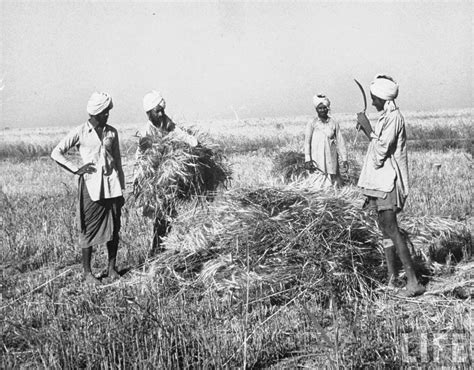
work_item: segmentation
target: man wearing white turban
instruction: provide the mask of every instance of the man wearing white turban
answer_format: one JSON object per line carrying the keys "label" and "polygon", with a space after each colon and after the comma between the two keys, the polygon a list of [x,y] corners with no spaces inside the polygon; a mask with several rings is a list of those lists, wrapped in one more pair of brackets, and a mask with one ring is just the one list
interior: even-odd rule
{"label": "man wearing white turban", "polygon": [[[75,128],[62,139],[52,152],[51,157],[64,168],[77,175],[79,182],[79,210],[78,215],[79,237],[79,244],[82,250],[82,258],[85,281],[96,285],[99,281],[92,273],[91,268],[92,246],[106,243],[108,252],[108,278],[113,279],[119,278],[119,274],[116,269],[116,259],[118,247],[121,212],[121,208],[124,202],[123,195],[125,184],[121,161],[118,133],[116,129],[106,124],[113,105],[110,94],[94,92],[87,103],[87,111],[90,117],[85,123]],[[83,164],[79,166],[64,155],[73,147],[77,147]]]}
{"label": "man wearing white turban", "polygon": [[[406,143],[406,132],[404,118],[395,103],[399,88],[397,84],[392,77],[384,75],[377,75],[370,86],[372,104],[381,114],[370,136],[370,142],[358,183],[359,188],[366,197],[366,205],[377,211],[379,224],[383,235],[382,243],[384,248],[387,265],[389,286],[393,287],[393,283],[397,276],[395,253],[397,253],[402,262],[407,278],[406,290],[400,292],[407,296],[416,296],[424,293],[425,289],[418,281],[414,268],[413,262],[405,240],[399,229],[396,214],[402,210],[408,194],[408,161]],[[362,124],[362,117],[358,114],[358,123]]]}
{"label": "man wearing white turban", "polygon": [[396,99],[399,91],[399,87],[397,83],[390,76],[382,75],[377,75],[373,81],[370,86],[370,90],[371,94],[383,100],[388,101],[392,101]]}
{"label": "man wearing white turban", "polygon": [[[193,147],[198,146],[198,140],[193,136],[189,134],[176,125],[165,113],[166,102],[163,97],[159,92],[152,90],[143,97],[143,107],[148,119],[148,121],[139,133],[139,141],[136,156],[135,172],[138,173],[140,164],[140,160],[149,148],[154,144],[158,143],[166,136],[171,135],[174,139],[182,141]],[[152,247],[150,253],[151,256],[160,251],[162,239],[169,230],[169,224],[166,218],[155,217]],[[144,207],[144,215],[149,216],[150,214],[148,207]]]}
{"label": "man wearing white turban", "polygon": [[137,158],[140,158],[147,149],[150,148],[152,143],[158,141],[165,136],[170,134],[194,147],[198,144],[197,139],[194,137],[188,134],[176,125],[165,113],[166,103],[163,97],[159,92],[152,90],[143,97],[143,107],[148,119],[147,123],[144,126],[139,133],[140,137],[137,153]]}
{"label": "man wearing white turban", "polygon": [[319,188],[334,185],[340,185],[342,181],[340,176],[339,161],[341,161],[341,165],[344,172],[348,170],[346,145],[339,126],[338,122],[328,115],[330,106],[330,101],[324,94],[318,94],[313,97],[313,103],[318,116],[307,123],[305,133],[305,140],[304,144],[305,152],[305,166],[308,170],[317,169],[310,177],[309,182],[313,184],[312,186]]}
{"label": "man wearing white turban", "polygon": [[94,116],[98,115],[102,112],[107,108],[112,110],[113,105],[111,96],[107,93],[103,92],[94,92],[91,96],[87,104],[87,111],[89,115]]}

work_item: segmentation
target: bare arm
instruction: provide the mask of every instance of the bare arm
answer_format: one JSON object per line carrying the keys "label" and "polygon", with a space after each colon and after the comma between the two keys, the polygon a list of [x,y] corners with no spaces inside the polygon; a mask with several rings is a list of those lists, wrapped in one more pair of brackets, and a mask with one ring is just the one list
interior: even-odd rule
{"label": "bare arm", "polygon": [[307,123],[305,131],[304,152],[305,150],[305,160],[306,162],[311,161],[311,145],[313,130],[312,123],[311,121]]}
{"label": "bare arm", "polygon": [[116,166],[121,187],[122,190],[125,190],[125,178],[122,166],[121,156],[120,149],[118,132],[116,132],[116,136],[114,142],[113,140],[112,152]]}
{"label": "bare arm", "polygon": [[53,150],[50,157],[54,160],[62,167],[73,173],[77,173],[80,168],[66,157],[65,155],[72,147],[76,146],[79,142],[79,129],[75,129],[70,132],[63,138]]}

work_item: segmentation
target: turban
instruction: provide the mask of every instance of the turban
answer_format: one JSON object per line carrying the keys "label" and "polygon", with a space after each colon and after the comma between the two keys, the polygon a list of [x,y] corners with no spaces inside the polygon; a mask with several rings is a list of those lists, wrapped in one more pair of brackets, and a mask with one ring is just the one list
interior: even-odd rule
{"label": "turban", "polygon": [[313,97],[313,103],[316,108],[319,104],[322,104],[326,106],[328,109],[330,106],[330,102],[328,98],[324,95],[322,94],[318,94]]}
{"label": "turban", "polygon": [[91,96],[87,104],[87,110],[88,114],[93,115],[97,115],[104,111],[106,108],[112,109],[113,105],[111,96],[107,93],[103,92],[94,92]]}
{"label": "turban", "polygon": [[370,86],[370,92],[375,96],[379,98],[384,100],[389,101],[396,99],[398,95],[399,88],[398,84],[394,81],[392,77],[384,75],[377,75],[373,81]]}
{"label": "turban", "polygon": [[164,99],[160,93],[154,90],[145,95],[143,99],[143,107],[145,112],[147,112],[159,105],[164,109],[166,106],[165,100]]}

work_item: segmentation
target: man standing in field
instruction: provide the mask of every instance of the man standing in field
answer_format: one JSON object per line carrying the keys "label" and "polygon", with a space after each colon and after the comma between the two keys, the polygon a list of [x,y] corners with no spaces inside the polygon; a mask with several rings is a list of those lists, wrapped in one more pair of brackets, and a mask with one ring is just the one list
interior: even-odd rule
{"label": "man standing in field", "polygon": [[[397,213],[402,210],[408,193],[408,164],[406,142],[406,134],[404,118],[395,103],[399,88],[397,83],[390,76],[378,75],[370,86],[372,104],[381,114],[370,137],[369,145],[358,183],[363,194],[367,197],[366,204],[377,210],[379,226],[383,235],[383,243],[388,271],[389,287],[392,283],[397,274],[395,261],[396,251],[402,263],[407,277],[406,296],[415,296],[424,293],[425,289],[418,281],[411,256],[405,240],[400,232],[397,221]],[[364,113],[359,113],[357,118],[358,124],[362,126],[367,119]]]}
{"label": "man standing in field", "polygon": [[[147,122],[139,134],[140,137],[136,155],[137,163],[143,156],[150,147],[154,144],[158,144],[166,136],[171,135],[178,140],[182,141],[193,147],[198,146],[198,140],[194,137],[178,127],[165,113],[166,102],[159,92],[153,90],[145,95],[143,99],[143,108],[148,118]],[[169,229],[169,224],[165,215],[155,215],[152,247],[149,255],[152,256],[161,250],[162,239],[167,233]],[[148,215],[148,210],[144,208],[144,215]]]}
{"label": "man standing in field", "polygon": [[[124,175],[122,168],[118,134],[116,129],[106,124],[113,105],[111,96],[106,93],[94,92],[87,103],[87,111],[90,117],[85,123],[73,129],[53,150],[51,156],[56,162],[74,174],[78,175],[79,209],[79,243],[82,249],[82,257],[85,280],[89,283],[96,284],[100,281],[92,274],[91,267],[92,246],[106,243],[108,254],[108,278],[115,279],[120,277],[116,269],[116,260],[119,238],[121,211],[124,201],[123,195],[125,187]],[[77,147],[83,162],[83,166],[77,166],[64,155],[73,147]]]}
{"label": "man standing in field", "polygon": [[318,116],[306,124],[305,139],[304,145],[305,151],[305,168],[310,170],[316,167],[316,172],[314,177],[319,180],[314,183],[322,187],[333,186],[342,186],[339,165],[341,159],[342,171],[347,173],[348,167],[346,146],[338,123],[329,114],[331,104],[329,99],[324,95],[318,94],[313,97],[313,103]]}

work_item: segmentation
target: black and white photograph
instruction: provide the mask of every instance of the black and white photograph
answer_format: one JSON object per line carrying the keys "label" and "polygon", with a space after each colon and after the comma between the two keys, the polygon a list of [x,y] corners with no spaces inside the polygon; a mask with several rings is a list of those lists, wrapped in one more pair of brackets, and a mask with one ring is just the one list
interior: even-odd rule
{"label": "black and white photograph", "polygon": [[0,369],[256,369],[471,368],[473,364],[472,300],[474,284],[473,229],[473,2],[468,0],[289,1],[197,0],[178,1],[92,0],[0,0]]}

